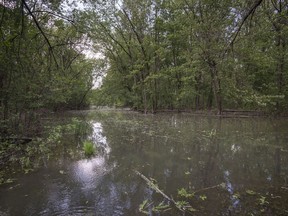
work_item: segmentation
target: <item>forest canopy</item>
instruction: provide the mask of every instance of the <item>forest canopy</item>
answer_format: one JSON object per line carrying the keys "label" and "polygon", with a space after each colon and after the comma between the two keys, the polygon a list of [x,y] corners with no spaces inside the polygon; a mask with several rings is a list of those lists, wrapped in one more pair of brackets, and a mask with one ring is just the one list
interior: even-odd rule
{"label": "forest canopy", "polygon": [[224,108],[229,109],[263,110],[271,112],[282,112],[287,109],[287,80],[288,70],[287,66],[288,8],[287,1],[281,0],[238,1],[232,0],[219,1],[207,0],[203,1],[195,0],[126,0],[122,1],[97,1],[94,5],[93,9],[85,14],[91,18],[85,20],[84,26],[89,26],[91,35],[95,42],[101,46],[110,66],[102,87],[96,94],[95,98],[101,103],[118,106],[128,106],[146,112],[152,112],[165,109],[186,110],[198,110],[217,109],[220,114]]}
{"label": "forest canopy", "polygon": [[77,109],[87,106],[88,102],[86,96],[93,86],[93,81],[98,74],[95,68],[97,64],[97,60],[87,58],[83,52],[87,43],[89,40],[86,34],[77,27],[75,12],[68,13],[63,10],[61,1],[6,1],[0,1],[0,102],[1,124],[1,134],[11,134],[18,130],[20,123],[26,131],[31,123],[31,114],[47,108],[55,111],[61,109]]}
{"label": "forest canopy", "polygon": [[[19,121],[28,113],[46,108],[56,111],[60,109],[79,109],[89,106],[89,104],[128,107],[146,112],[155,112],[161,110],[217,110],[219,114],[225,109],[261,110],[277,113],[287,110],[288,103],[287,99],[288,93],[287,79],[288,75],[287,55],[288,25],[288,5],[286,0],[260,0],[254,1],[226,0],[222,1],[206,0],[112,0],[58,1],[46,0],[0,0],[0,95],[1,131],[6,134],[9,123]],[[96,79],[101,76],[103,80],[102,85],[91,94]],[[94,55],[87,57],[87,51],[101,54],[101,59]]]}

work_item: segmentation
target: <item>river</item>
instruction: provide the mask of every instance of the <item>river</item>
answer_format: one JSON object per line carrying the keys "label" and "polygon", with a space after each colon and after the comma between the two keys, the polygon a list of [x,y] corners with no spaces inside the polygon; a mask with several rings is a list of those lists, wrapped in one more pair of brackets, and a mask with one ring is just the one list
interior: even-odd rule
{"label": "river", "polygon": [[[46,155],[41,155],[37,168],[27,173],[21,171],[9,174],[15,181],[9,184],[0,185],[0,215],[100,215],[106,216],[129,215],[189,215],[189,211],[194,215],[288,215],[288,119],[260,118],[226,118],[198,116],[188,114],[168,113],[164,114],[148,115],[125,111],[82,111],[80,112],[69,112],[51,119],[46,123],[57,127],[77,122],[78,126],[61,133],[59,140]],[[83,140],[91,140],[97,149],[97,154],[87,159],[83,153]],[[134,172],[139,172],[146,177],[171,199],[167,200],[142,178]],[[171,203],[172,199],[181,207],[189,209],[183,213]]]}

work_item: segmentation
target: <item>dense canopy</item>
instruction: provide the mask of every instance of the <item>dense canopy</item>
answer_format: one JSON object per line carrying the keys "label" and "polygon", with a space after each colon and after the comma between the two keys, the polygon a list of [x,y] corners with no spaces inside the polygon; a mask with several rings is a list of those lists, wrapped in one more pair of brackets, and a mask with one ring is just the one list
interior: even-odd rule
{"label": "dense canopy", "polygon": [[124,0],[119,3],[112,2],[94,6],[98,9],[89,13],[95,20],[91,33],[97,43],[102,47],[110,65],[103,87],[98,93],[98,100],[103,99],[102,103],[119,106],[129,106],[149,112],[164,109],[191,109],[195,110],[216,108],[220,114],[224,108],[263,110],[271,112],[280,112],[287,109],[287,60],[288,8],[287,1],[262,0],[254,1],[239,1],[231,0],[219,1],[207,0],[203,1],[195,0],[156,0],[140,1]]}
{"label": "dense canopy", "polygon": [[[228,0],[222,1],[204,0],[131,0],[115,1],[93,0],[80,1],[18,0],[1,0],[0,5],[0,105],[2,133],[8,133],[7,128],[25,118],[29,113],[45,109],[80,109],[90,104],[129,107],[146,112],[155,112],[161,110],[217,110],[219,114],[225,109],[261,110],[276,113],[283,113],[287,108],[288,84],[287,46],[288,34],[288,5],[286,0],[268,0],[248,1]],[[99,75],[104,79],[101,87],[90,93]]]}

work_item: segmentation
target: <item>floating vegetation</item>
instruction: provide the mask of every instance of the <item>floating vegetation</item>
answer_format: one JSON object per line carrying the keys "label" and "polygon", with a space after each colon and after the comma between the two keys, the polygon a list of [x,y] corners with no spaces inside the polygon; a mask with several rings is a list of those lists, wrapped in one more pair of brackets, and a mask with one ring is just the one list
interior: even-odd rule
{"label": "floating vegetation", "polygon": [[16,179],[14,179],[10,178],[6,179],[2,176],[0,176],[0,185],[5,184],[9,184],[15,182]]}
{"label": "floating vegetation", "polygon": [[[177,202],[172,198],[165,194],[157,185],[153,183],[153,181],[149,179],[145,176],[139,172],[135,170],[135,173],[145,180],[148,186],[155,191],[163,196],[169,203],[169,205],[167,206],[163,204],[160,203],[159,205],[153,207],[153,208],[155,212],[155,207],[158,212],[163,211],[167,211],[173,208],[170,207],[173,207],[177,209],[179,211],[183,213],[191,213],[197,210],[192,207],[188,202],[184,201],[177,201]],[[147,208],[147,205],[148,201],[145,201],[141,204],[140,205],[139,210],[142,210],[139,212],[145,213],[143,212],[149,213],[143,209]]]}
{"label": "floating vegetation", "polygon": [[[33,137],[29,142],[24,145],[21,143],[14,143],[14,140],[8,140],[4,142],[0,142],[0,167],[5,173],[18,172],[20,169],[25,175],[39,168],[49,160],[51,156],[56,154],[61,151],[54,151],[55,148],[61,148],[64,141],[64,135],[69,134],[73,134],[78,135],[84,131],[83,127],[87,127],[79,120],[73,118],[70,123],[66,123],[62,125],[52,126],[46,126],[41,137]],[[8,175],[0,175],[0,184],[9,183],[11,180],[6,177]],[[87,147],[88,152],[92,151]],[[91,149],[94,153],[95,149]],[[68,152],[71,149],[67,149]],[[79,152],[79,156],[82,154]]]}
{"label": "floating vegetation", "polygon": [[159,212],[164,212],[168,211],[172,209],[169,205],[165,204],[163,203],[165,202],[162,202],[158,205],[153,207],[152,211],[154,212],[161,213]]}
{"label": "floating vegetation", "polygon": [[148,200],[147,199],[143,201],[139,206],[139,212],[143,213],[148,215],[149,213],[149,212],[145,210],[148,208],[149,204],[148,205]]}
{"label": "floating vegetation", "polygon": [[193,198],[194,197],[194,193],[189,193],[183,188],[179,189],[178,190],[178,195],[182,197],[189,198]]}
{"label": "floating vegetation", "polygon": [[256,192],[252,190],[246,190],[246,193],[249,195],[256,195]]}

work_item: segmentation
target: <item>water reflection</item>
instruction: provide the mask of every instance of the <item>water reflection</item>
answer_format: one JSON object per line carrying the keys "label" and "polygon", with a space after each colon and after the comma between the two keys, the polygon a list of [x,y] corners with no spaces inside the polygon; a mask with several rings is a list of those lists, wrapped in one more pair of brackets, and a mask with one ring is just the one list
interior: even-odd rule
{"label": "water reflection", "polygon": [[106,138],[103,133],[103,128],[100,122],[91,122],[93,134],[88,137],[92,140],[96,147],[97,154],[95,157],[88,159],[83,159],[78,161],[74,163],[72,167],[73,173],[73,178],[78,181],[83,185],[83,190],[88,190],[98,185],[103,176],[112,171],[113,168],[116,167],[116,163],[109,165],[107,161],[109,157],[109,153],[112,151],[108,143]]}
{"label": "water reflection", "polygon": [[[279,196],[277,189],[285,186],[288,173],[287,134],[288,126],[287,122],[276,121],[271,124],[270,120],[254,119],[223,119],[198,117],[185,115],[148,115],[116,113],[91,113],[86,120],[90,128],[86,134],[79,140],[92,140],[99,152],[90,159],[75,157],[71,159],[70,154],[64,153],[65,149],[77,153],[81,156],[82,147],[68,135],[70,139],[65,144],[63,151],[47,162],[47,166],[19,178],[20,186],[14,189],[5,186],[0,189],[0,213],[11,215],[21,215],[24,208],[24,215],[139,215],[139,205],[146,199],[152,203],[148,210],[152,216],[152,206],[163,201],[162,197],[146,185],[140,177],[133,174],[133,170],[138,170],[149,178],[153,178],[165,193],[172,196],[176,201],[180,199],[177,193],[179,188],[195,191],[224,183],[227,187],[221,190],[216,188],[199,193],[196,197],[207,196],[207,200],[199,201],[193,206],[199,210],[195,215],[227,215],[241,212],[243,216],[250,214],[244,209],[249,209],[249,203],[244,201],[246,189],[250,189],[259,193]],[[259,200],[256,194],[253,201]],[[251,210],[260,206],[255,204]],[[281,197],[288,197],[282,193]],[[239,198],[238,193],[244,197]]]}
{"label": "water reflection", "polygon": [[104,150],[105,155],[106,154],[109,154],[111,150],[111,149],[107,142],[107,138],[103,135],[103,128],[101,123],[99,122],[93,122],[92,120],[92,126],[93,132],[91,136],[90,137],[99,149]]}
{"label": "water reflection", "polygon": [[78,181],[83,185],[83,189],[86,190],[95,187],[101,178],[102,177],[111,170],[111,168],[107,166],[106,162],[104,157],[100,156],[92,159],[86,159],[78,161],[73,165],[73,178]]}
{"label": "water reflection", "polygon": [[236,208],[237,208],[240,203],[240,199],[235,194],[235,190],[233,186],[231,181],[230,180],[230,173],[227,169],[225,172],[224,170],[224,176],[226,187],[227,190],[230,195],[231,205],[229,208],[229,211],[231,211]]}

